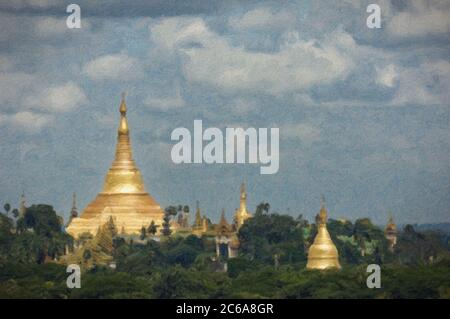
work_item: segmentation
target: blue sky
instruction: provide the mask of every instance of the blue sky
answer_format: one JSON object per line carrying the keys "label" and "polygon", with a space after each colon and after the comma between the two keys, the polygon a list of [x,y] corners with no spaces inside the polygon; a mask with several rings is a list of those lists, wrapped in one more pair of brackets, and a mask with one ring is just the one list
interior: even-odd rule
{"label": "blue sky", "polygon": [[[321,194],[325,196],[331,217],[352,219],[368,216],[378,223],[385,223],[390,211],[399,223],[450,222],[450,3],[446,1],[285,1],[281,6],[279,1],[132,1],[80,1],[82,29],[67,29],[65,7],[72,2],[53,0],[23,0],[0,4],[0,201],[17,205],[21,191],[25,190],[28,203],[50,203],[66,217],[70,209],[72,192],[77,192],[79,209],[84,208],[101,189],[105,174],[113,158],[121,92],[126,91],[135,161],[141,169],[148,191],[163,205],[185,203],[194,206],[197,198],[207,216],[217,219],[223,206],[229,219],[238,204],[239,185],[244,179],[248,184],[250,210],[263,200],[271,203],[272,210],[311,218],[318,212]],[[204,127],[280,127],[280,169],[276,175],[259,175],[259,165],[174,165],[170,159],[170,132],[177,127],[193,128],[193,119],[202,119]],[[382,29],[368,29],[366,8],[369,3],[378,3],[382,11]]]}

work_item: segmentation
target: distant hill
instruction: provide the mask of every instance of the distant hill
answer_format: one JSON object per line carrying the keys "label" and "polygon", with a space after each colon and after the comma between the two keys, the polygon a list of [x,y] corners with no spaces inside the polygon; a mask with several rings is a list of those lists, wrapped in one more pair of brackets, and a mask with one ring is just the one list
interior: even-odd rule
{"label": "distant hill", "polygon": [[[447,235],[450,235],[450,223],[430,223],[428,224],[413,224],[413,226],[415,230],[420,232],[421,231],[433,230],[436,231],[438,230],[443,232]],[[401,225],[401,229],[403,229],[404,225]]]}

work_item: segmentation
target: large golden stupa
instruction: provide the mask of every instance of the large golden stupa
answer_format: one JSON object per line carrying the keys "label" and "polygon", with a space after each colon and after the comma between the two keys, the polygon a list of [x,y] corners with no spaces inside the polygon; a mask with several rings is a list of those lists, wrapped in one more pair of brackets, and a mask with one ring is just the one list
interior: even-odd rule
{"label": "large golden stupa", "polygon": [[145,190],[144,184],[139,170],[136,166],[132,156],[128,124],[126,116],[127,108],[123,94],[120,106],[120,122],[118,130],[118,134],[115,158],[106,176],[103,189],[97,196],[85,209],[79,217],[72,219],[66,230],[70,234],[77,239],[80,234],[88,232],[95,235],[100,226],[104,224],[112,217],[118,231],[124,234],[139,234],[143,226],[148,227],[153,220],[156,225],[161,225],[164,217],[164,213],[160,206]]}
{"label": "large golden stupa", "polygon": [[321,269],[319,270],[335,268],[340,269],[341,267],[339,262],[339,258],[337,249],[332,241],[327,229],[326,225],[327,219],[327,212],[323,203],[322,203],[320,212],[318,216],[317,221],[318,232],[313,243],[309,249],[307,266],[307,269]]}

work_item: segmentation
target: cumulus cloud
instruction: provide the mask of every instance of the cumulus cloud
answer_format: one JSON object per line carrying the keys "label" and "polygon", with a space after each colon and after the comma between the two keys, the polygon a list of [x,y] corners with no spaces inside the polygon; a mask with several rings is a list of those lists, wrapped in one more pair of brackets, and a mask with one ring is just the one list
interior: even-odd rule
{"label": "cumulus cloud", "polygon": [[247,98],[237,98],[232,101],[226,105],[226,109],[235,114],[246,114],[255,110],[259,108],[255,100]]}
{"label": "cumulus cloud", "polygon": [[22,72],[0,72],[0,105],[5,109],[12,109],[14,105],[17,106],[17,105],[21,106],[23,101],[24,92],[32,93],[34,85],[40,85],[37,77],[31,74]]}
{"label": "cumulus cloud", "polygon": [[376,81],[377,83],[387,87],[392,88],[395,84],[395,82],[397,75],[394,64],[391,64],[385,67],[386,68],[377,69],[377,77]]}
{"label": "cumulus cloud", "polygon": [[5,56],[0,56],[0,72],[3,71],[7,71],[12,69],[13,65],[13,64],[9,58]]}
{"label": "cumulus cloud", "polygon": [[309,144],[319,141],[321,137],[321,133],[320,129],[316,127],[309,124],[303,123],[292,124],[282,125],[280,129],[280,136],[299,140],[304,143]]}
{"label": "cumulus cloud", "polygon": [[34,8],[39,8],[43,9],[52,7],[56,6],[60,6],[64,3],[60,0],[16,0],[4,4],[4,6],[8,7],[8,6],[16,9],[20,9],[29,7]]}
{"label": "cumulus cloud", "polygon": [[62,33],[66,31],[67,29],[66,23],[65,19],[61,18],[47,17],[43,17],[43,18],[36,20],[35,25],[36,31],[40,34],[52,36],[56,34]]}
{"label": "cumulus cloud", "polygon": [[83,90],[78,85],[70,81],[65,84],[51,87],[45,90],[37,96],[30,96],[26,99],[25,104],[30,107],[43,111],[54,112],[65,112],[73,110],[78,106],[87,102],[87,98]]}
{"label": "cumulus cloud", "polygon": [[398,73],[398,88],[391,104],[396,105],[405,105],[409,104],[418,105],[448,105],[448,101],[450,101],[450,93],[448,89],[450,86],[450,63],[441,59],[440,61],[430,62],[426,62],[417,67],[401,68]]}
{"label": "cumulus cloud", "polygon": [[65,112],[73,110],[78,106],[87,103],[87,98],[83,90],[73,80],[60,85],[51,85],[39,75],[35,74],[20,72],[0,72],[0,86],[2,89],[0,92],[0,106],[9,112],[15,112],[34,109],[45,112]]}
{"label": "cumulus cloud", "polygon": [[153,108],[159,109],[162,110],[167,110],[179,108],[183,107],[186,103],[181,94],[178,90],[177,92],[174,96],[164,97],[159,97],[149,96],[144,100],[144,104]]}
{"label": "cumulus cloud", "polygon": [[307,41],[301,40],[299,34],[294,32],[287,35],[280,50],[274,53],[269,53],[248,51],[241,47],[230,44],[227,39],[210,30],[202,18],[168,18],[151,27],[152,38],[160,47],[183,53],[186,58],[183,65],[185,76],[189,81],[212,86],[225,91],[232,92],[242,91],[266,93],[275,95],[309,88],[315,84],[331,82],[345,77],[354,65],[348,53],[356,44],[351,36],[339,30],[320,41]]}
{"label": "cumulus cloud", "polygon": [[124,53],[120,53],[118,54],[110,54],[101,56],[85,64],[82,71],[89,77],[94,80],[132,80],[142,78],[143,75],[142,68],[138,60]]}
{"label": "cumulus cloud", "polygon": [[30,133],[38,132],[44,127],[51,124],[54,119],[54,113],[68,112],[87,102],[87,98],[83,90],[76,84],[70,81],[62,85],[47,86],[46,82],[40,81],[40,77],[36,75],[20,72],[0,73],[0,86],[2,89],[0,92],[0,105],[4,113],[0,115],[0,124],[11,126]]}
{"label": "cumulus cloud", "polygon": [[44,127],[48,125],[49,123],[53,121],[53,116],[45,114],[33,113],[34,112],[23,111],[25,112],[20,112],[13,115],[10,118],[11,123],[15,126],[17,126],[27,131],[32,133],[40,131]]}
{"label": "cumulus cloud", "polygon": [[442,34],[450,32],[450,13],[448,3],[437,1],[417,1],[417,0],[410,3],[407,10],[398,13],[388,20],[387,29],[391,34],[397,37],[418,37],[438,34]]}
{"label": "cumulus cloud", "polygon": [[292,12],[283,9],[276,11],[270,8],[264,7],[260,8],[256,8],[247,12],[243,16],[231,17],[229,20],[229,24],[231,28],[239,30],[276,30],[288,28],[292,26],[296,22],[297,18]]}
{"label": "cumulus cloud", "polygon": [[[56,17],[47,16],[49,17],[41,17],[34,19],[34,24],[35,26],[34,31],[37,36],[44,37],[52,37],[63,34],[67,32],[74,32],[74,30],[67,27],[66,20],[66,16],[54,18]],[[90,24],[87,18],[82,18],[81,24],[83,32],[90,28]]]}

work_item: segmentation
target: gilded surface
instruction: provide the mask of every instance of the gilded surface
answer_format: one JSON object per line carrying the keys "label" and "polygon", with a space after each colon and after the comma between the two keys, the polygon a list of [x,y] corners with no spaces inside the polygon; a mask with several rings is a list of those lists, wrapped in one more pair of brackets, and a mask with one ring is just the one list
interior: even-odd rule
{"label": "gilded surface", "polygon": [[317,222],[318,226],[318,232],[313,243],[309,249],[307,267],[309,269],[318,269],[341,268],[339,262],[339,258],[337,249],[332,241],[327,229],[326,224],[327,214],[326,210],[323,205],[319,214]]}
{"label": "gilded surface", "polygon": [[144,183],[139,170],[135,164],[132,155],[128,124],[126,116],[127,108],[123,97],[120,107],[120,121],[115,156],[114,160],[106,176],[102,192],[88,205],[79,217],[72,220],[67,228],[67,232],[73,236],[76,237],[85,232],[89,232],[95,234],[99,226],[103,225],[111,216],[114,220],[115,224],[127,234],[138,234],[143,226],[148,227],[153,220],[156,225],[161,225],[164,214],[160,206],[145,190]]}
{"label": "gilded surface", "polygon": [[248,212],[246,203],[247,199],[247,195],[246,190],[244,182],[241,186],[240,191],[240,205],[239,209],[236,210],[234,218],[235,224],[237,229],[238,229],[243,225],[246,220],[252,217],[251,213]]}

